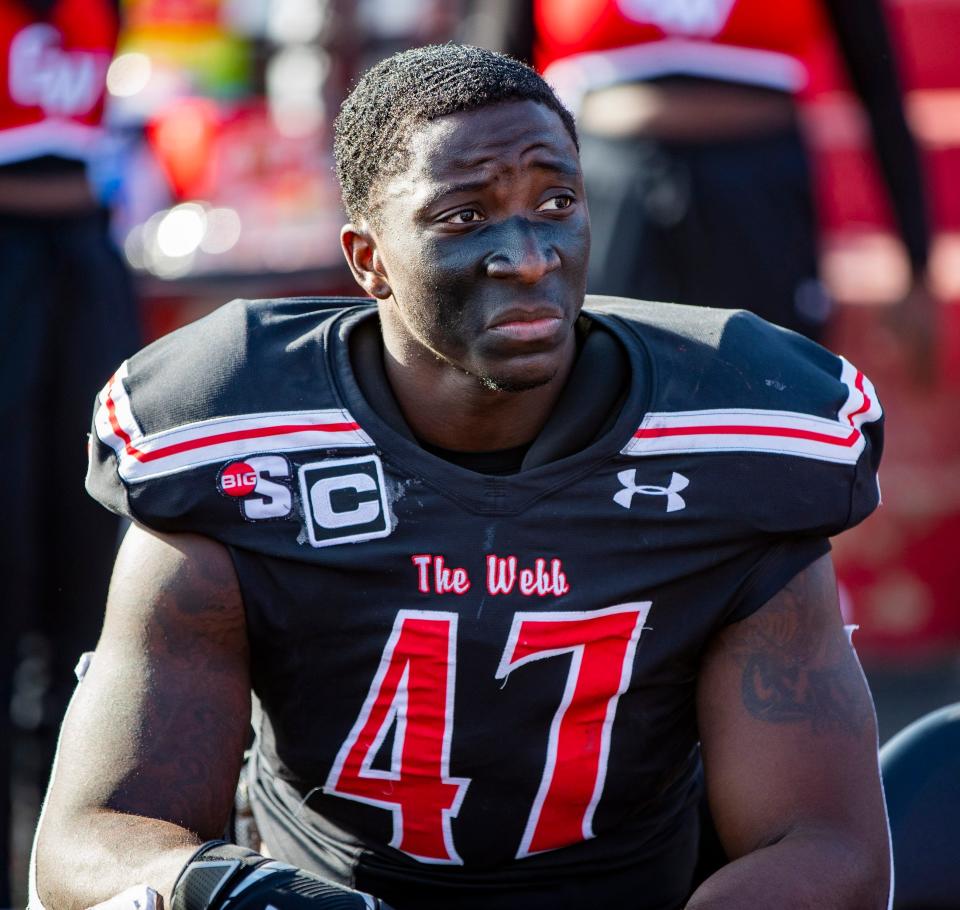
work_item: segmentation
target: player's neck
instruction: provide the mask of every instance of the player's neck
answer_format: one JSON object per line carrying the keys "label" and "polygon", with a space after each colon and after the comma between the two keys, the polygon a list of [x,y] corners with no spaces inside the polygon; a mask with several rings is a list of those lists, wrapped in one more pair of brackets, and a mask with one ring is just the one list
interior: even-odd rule
{"label": "player's neck", "polygon": [[575,357],[575,346],[571,346],[569,361],[548,383],[522,392],[495,391],[487,387],[476,377],[438,362],[432,370],[411,370],[384,348],[386,374],[404,417],[416,437],[437,447],[452,450],[478,452],[513,448],[531,442],[544,426],[563,389]]}

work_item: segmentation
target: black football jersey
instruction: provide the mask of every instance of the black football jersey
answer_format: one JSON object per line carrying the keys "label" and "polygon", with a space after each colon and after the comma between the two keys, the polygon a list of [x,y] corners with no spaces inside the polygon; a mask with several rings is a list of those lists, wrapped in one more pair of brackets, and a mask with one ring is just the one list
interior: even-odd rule
{"label": "black football jersey", "polygon": [[877,504],[882,412],[869,381],[843,358],[746,313],[588,297],[585,316],[623,350],[632,377],[605,429],[577,451],[504,477],[475,473],[432,455],[369,406],[357,381],[349,349],[350,333],[377,314],[369,301],[308,299],[237,301],[151,345],[123,364],[98,397],[88,488],[105,506],[156,530],[201,532],[226,544],[234,559],[247,614],[254,687],[260,706],[251,788],[260,829],[273,855],[377,894],[398,908],[554,908],[625,902],[639,910],[679,907],[689,892],[696,850],[699,765],[694,692],[701,653],[715,631],[752,613],[829,546],[825,539],[862,520]]}

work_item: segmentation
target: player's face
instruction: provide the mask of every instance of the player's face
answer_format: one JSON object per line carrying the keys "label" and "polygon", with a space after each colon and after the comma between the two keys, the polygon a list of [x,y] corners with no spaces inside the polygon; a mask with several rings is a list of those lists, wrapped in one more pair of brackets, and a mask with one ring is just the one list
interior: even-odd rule
{"label": "player's face", "polygon": [[573,325],[583,301],[589,245],[589,222],[576,146],[557,114],[539,103],[519,100],[443,117],[418,129],[411,138],[409,166],[401,174],[384,181],[377,194],[379,228],[368,228],[385,284],[379,292],[384,335],[391,352],[399,351],[405,363],[442,364],[478,378],[486,388],[517,392],[545,384],[571,363],[575,352]]}

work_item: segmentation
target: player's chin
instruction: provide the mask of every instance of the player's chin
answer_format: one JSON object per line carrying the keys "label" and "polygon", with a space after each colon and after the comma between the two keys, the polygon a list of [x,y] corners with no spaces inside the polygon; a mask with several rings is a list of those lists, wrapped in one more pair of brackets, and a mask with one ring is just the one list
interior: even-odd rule
{"label": "player's chin", "polygon": [[486,364],[475,373],[485,387],[493,391],[517,393],[533,390],[549,383],[556,377],[562,365],[555,356],[530,356],[525,358],[516,358],[511,361],[494,364]]}

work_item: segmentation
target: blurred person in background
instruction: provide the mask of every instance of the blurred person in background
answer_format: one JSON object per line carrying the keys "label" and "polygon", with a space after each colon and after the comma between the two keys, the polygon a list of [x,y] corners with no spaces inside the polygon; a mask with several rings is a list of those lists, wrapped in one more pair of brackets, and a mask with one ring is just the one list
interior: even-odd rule
{"label": "blurred person in background", "polygon": [[894,58],[880,0],[697,0],[471,0],[463,39],[534,62],[577,115],[582,137],[582,160],[594,229],[588,288],[591,292],[719,307],[742,307],[820,341],[832,307],[818,274],[817,225],[809,166],[798,122],[795,95],[807,82],[806,58],[831,29],[852,84],[869,117],[878,160],[912,271],[911,289],[892,313],[920,368],[929,370],[935,308],[925,282],[930,239],[926,201],[917,149],[905,119]]}
{"label": "blurred person in background", "polygon": [[72,687],[72,670],[79,654],[94,644],[118,531],[118,521],[90,502],[81,488],[85,469],[88,401],[119,360],[137,346],[139,332],[130,280],[109,235],[107,215],[88,178],[88,165],[101,138],[106,73],[118,34],[118,9],[114,0],[0,0],[0,416],[4,430],[0,440],[4,485],[0,576],[4,589],[4,629],[0,647],[0,906],[10,906],[10,774],[12,727],[10,709],[18,642],[25,631],[36,631],[47,641],[49,665],[43,704],[30,721],[52,738]]}

